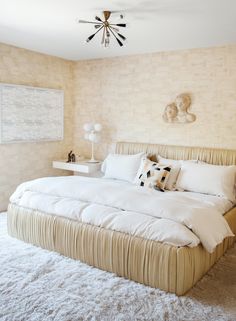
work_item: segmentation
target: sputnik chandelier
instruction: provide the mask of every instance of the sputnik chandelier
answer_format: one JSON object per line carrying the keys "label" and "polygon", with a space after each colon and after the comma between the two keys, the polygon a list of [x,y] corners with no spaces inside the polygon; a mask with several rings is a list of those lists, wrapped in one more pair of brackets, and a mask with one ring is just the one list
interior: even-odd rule
{"label": "sputnik chandelier", "polygon": [[[123,28],[126,27],[126,23],[112,23],[108,21],[111,15],[111,11],[103,11],[104,19],[104,21],[101,17],[95,16],[95,21],[93,21],[79,20],[79,23],[84,23],[93,24],[95,29],[97,29],[98,30],[87,38],[87,43],[91,41],[97,33],[98,34],[101,30],[102,34],[102,38],[101,43],[104,47],[109,47],[110,42],[110,38],[113,36],[121,47],[123,46],[123,41],[122,43],[121,38],[124,42],[127,38],[119,32],[119,27]],[[123,19],[123,15],[121,13],[119,18]]]}

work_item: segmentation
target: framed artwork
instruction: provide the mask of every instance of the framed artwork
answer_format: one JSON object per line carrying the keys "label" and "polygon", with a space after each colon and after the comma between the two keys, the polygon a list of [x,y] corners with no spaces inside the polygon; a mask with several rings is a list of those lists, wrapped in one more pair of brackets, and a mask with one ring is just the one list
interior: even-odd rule
{"label": "framed artwork", "polygon": [[54,141],[63,140],[64,132],[64,93],[62,90],[25,86],[0,83],[0,144],[11,143],[36,142],[43,141]]}

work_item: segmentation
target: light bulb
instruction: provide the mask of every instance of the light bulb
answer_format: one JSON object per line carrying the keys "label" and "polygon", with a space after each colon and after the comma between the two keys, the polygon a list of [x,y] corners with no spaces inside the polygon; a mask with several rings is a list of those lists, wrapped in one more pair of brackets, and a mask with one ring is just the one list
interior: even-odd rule
{"label": "light bulb", "polygon": [[88,139],[92,142],[96,142],[96,137],[97,135],[96,134],[92,132],[93,133],[88,134]]}
{"label": "light bulb", "polygon": [[110,38],[105,38],[105,43],[104,44],[105,48],[108,48],[109,46],[109,42],[110,44],[109,39]]}
{"label": "light bulb", "polygon": [[84,124],[83,128],[86,132],[90,132],[90,131],[94,130],[94,125],[91,123],[87,123],[85,124]]}
{"label": "light bulb", "polygon": [[97,122],[94,126],[94,130],[98,132],[100,132],[102,129],[102,125],[98,123]]}

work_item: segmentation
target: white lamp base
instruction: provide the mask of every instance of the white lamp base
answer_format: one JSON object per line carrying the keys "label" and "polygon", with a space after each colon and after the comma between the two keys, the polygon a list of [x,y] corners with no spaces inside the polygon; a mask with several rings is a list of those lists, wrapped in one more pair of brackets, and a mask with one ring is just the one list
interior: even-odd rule
{"label": "white lamp base", "polygon": [[99,163],[99,161],[94,159],[91,159],[86,162],[90,163]]}

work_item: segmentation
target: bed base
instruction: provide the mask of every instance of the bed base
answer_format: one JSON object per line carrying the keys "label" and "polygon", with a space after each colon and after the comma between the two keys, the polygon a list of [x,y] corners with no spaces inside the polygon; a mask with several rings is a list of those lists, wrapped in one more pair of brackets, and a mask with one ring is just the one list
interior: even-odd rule
{"label": "bed base", "polygon": [[[79,260],[93,266],[106,271],[112,272],[118,275],[143,284],[180,295],[185,294],[211,267],[225,252],[235,241],[235,237],[228,237],[220,244],[211,255],[200,245],[194,248],[184,247],[176,247],[155,241],[145,239],[79,222],[62,217],[46,214],[39,211],[24,208],[11,204],[8,206],[8,233],[12,236],[45,249],[57,252],[68,257]],[[236,233],[236,207],[225,215],[225,216],[233,232]]]}

